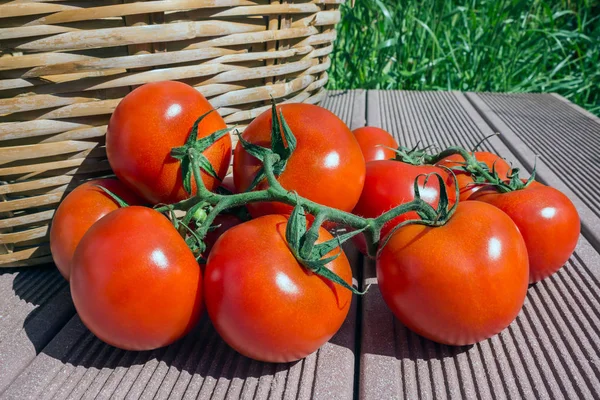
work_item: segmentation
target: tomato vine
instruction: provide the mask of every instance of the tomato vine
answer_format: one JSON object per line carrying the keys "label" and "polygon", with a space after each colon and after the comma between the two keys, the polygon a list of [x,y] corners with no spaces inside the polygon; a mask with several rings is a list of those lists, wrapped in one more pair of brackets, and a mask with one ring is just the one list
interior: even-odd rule
{"label": "tomato vine", "polygon": [[[326,246],[329,252],[356,234],[363,233],[366,239],[368,255],[374,256],[387,241],[380,236],[383,225],[404,213],[415,211],[420,219],[406,221],[394,229],[392,233],[402,226],[413,223],[434,226],[444,225],[452,216],[457,203],[449,204],[443,177],[433,173],[440,182],[441,198],[437,208],[432,207],[420,197],[418,179],[414,183],[415,200],[394,207],[376,218],[366,218],[314,202],[282,187],[277,178],[285,169],[287,161],[294,152],[296,140],[282,113],[277,114],[274,102],[272,107],[273,119],[271,138],[271,148],[262,147],[245,141],[237,131],[242,147],[261,162],[262,166],[250,188],[254,189],[263,180],[269,183],[265,189],[233,194],[216,193],[207,189],[201,177],[202,170],[210,174],[213,170],[201,152],[230,131],[223,129],[196,142],[195,128],[208,113],[197,119],[186,145],[172,149],[172,155],[181,162],[183,178],[187,192],[191,193],[191,179],[195,179],[197,190],[191,197],[177,203],[158,207],[157,211],[172,213],[177,209],[188,212],[183,222],[190,222],[192,214],[197,215],[200,210],[204,210],[202,221],[187,242],[198,257],[205,249],[203,241],[217,216],[222,212],[254,202],[276,201],[296,207],[290,217],[290,227],[285,234],[294,256],[306,267],[356,292],[338,277],[333,275],[322,266],[329,260],[321,258],[328,252],[314,251],[319,229],[326,220],[354,229]],[[409,158],[412,163],[433,164],[453,154],[459,154],[466,160],[462,169],[472,174],[477,184],[489,184],[497,186],[503,192],[515,190],[530,183],[533,177],[524,184],[518,177],[518,169],[514,172],[509,183],[503,182],[501,178],[462,147],[452,146],[436,154],[427,154],[426,149],[398,148],[398,160]],[[308,213],[315,218],[308,230],[305,219]]]}

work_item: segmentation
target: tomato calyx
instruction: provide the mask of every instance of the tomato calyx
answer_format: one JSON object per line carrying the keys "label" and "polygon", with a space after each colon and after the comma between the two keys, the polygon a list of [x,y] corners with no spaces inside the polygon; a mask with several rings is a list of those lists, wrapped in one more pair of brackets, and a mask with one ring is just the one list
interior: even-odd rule
{"label": "tomato calyx", "polygon": [[520,168],[513,168],[508,175],[508,181],[501,182],[503,183],[499,185],[494,184],[490,186],[496,186],[499,192],[504,193],[526,189],[529,186],[535,181],[536,171],[535,165],[529,178],[525,181],[519,177]]}
{"label": "tomato calyx", "polygon": [[425,163],[430,164],[435,164],[451,156],[458,154],[465,160],[463,164],[452,167],[450,170],[460,171],[464,171],[470,174],[474,180],[473,185],[492,185],[497,186],[500,191],[505,192],[514,190],[505,183],[501,176],[497,172],[494,164],[490,170],[486,164],[478,161],[474,154],[458,146],[452,146],[447,148],[439,153],[430,155],[425,155],[424,158]]}
{"label": "tomato calyx", "polygon": [[[261,161],[264,165],[267,155],[271,155],[273,160],[272,167],[274,175],[277,176],[284,172],[287,162],[292,155],[297,145],[297,141],[285,119],[282,112],[278,114],[274,100],[272,100],[272,117],[271,140],[271,149],[253,144],[247,141],[238,133],[239,140],[243,148],[254,157]],[[265,169],[263,165],[259,170],[247,190],[251,192],[261,182],[266,178]]]}
{"label": "tomato calyx", "polygon": [[[307,230],[307,221],[305,211],[301,201],[299,201],[290,215],[286,229],[286,240],[290,250],[299,263],[312,272],[342,286],[355,294],[361,295],[367,293],[368,287],[364,291],[360,291],[350,285],[335,273],[326,267],[327,264],[339,257],[342,251],[340,247],[342,244],[354,236],[362,232],[365,228],[343,234],[335,237],[323,243],[316,244],[319,234],[319,230],[326,217],[326,213],[319,213],[312,225]],[[328,257],[324,257],[337,248],[337,253]]]}
{"label": "tomato calyx", "polygon": [[393,150],[396,154],[394,160],[402,162],[408,164],[418,166],[426,164],[425,160],[427,155],[427,150],[433,146],[427,146],[419,149],[420,143],[419,141],[413,148],[409,148],[404,146],[400,146],[396,149],[391,148],[387,147],[388,149]]}
{"label": "tomato calyx", "polygon": [[[414,184],[415,202],[421,202],[420,207],[415,210],[420,218],[404,221],[393,228],[383,239],[377,251],[378,256],[395,232],[406,225],[414,224],[425,225],[435,227],[445,225],[452,217],[459,203],[458,199],[451,206],[444,177],[439,174],[434,172],[429,174],[422,174],[416,177]],[[425,175],[424,187],[432,176],[438,180],[440,189],[437,209],[422,200],[419,185],[419,178]],[[455,198],[459,199],[459,186],[455,183]],[[390,212],[381,215],[376,221],[381,218],[387,221],[389,217],[386,215]],[[450,169],[446,168],[453,176],[456,182],[454,174]]]}
{"label": "tomato calyx", "polygon": [[192,173],[190,155],[191,153],[197,158],[201,169],[214,178],[220,181],[221,180],[214,168],[203,152],[231,131],[234,127],[221,129],[209,135],[198,140],[198,127],[202,120],[216,110],[213,109],[200,116],[195,122],[184,146],[173,148],[170,155],[181,162],[181,168],[183,180],[183,186],[187,193],[192,194],[192,188],[191,183]]}

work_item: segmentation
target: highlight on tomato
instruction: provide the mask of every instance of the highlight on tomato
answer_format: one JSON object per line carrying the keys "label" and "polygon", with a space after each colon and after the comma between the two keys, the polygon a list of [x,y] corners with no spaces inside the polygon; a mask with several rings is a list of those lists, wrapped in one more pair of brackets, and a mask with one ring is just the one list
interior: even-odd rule
{"label": "highlight on tomato", "polygon": [[189,332],[199,321],[203,309],[202,294],[202,278],[197,261],[185,241],[167,218],[155,210],[137,206],[130,206],[113,211],[93,225],[83,237],[76,249],[72,265],[70,286],[74,304],[83,323],[101,340],[116,347],[127,350],[150,350],[169,345]]}
{"label": "highlight on tomato", "polygon": [[381,128],[370,126],[365,126],[354,130],[353,133],[360,147],[365,160],[365,162],[393,159],[396,157],[396,152],[392,149],[397,149],[399,146],[397,142],[391,134]]}
{"label": "highlight on tomato", "polygon": [[[295,148],[277,179],[286,190],[295,191],[298,195],[323,205],[346,211],[352,211],[360,196],[365,178],[365,162],[359,145],[349,128],[333,113],[319,106],[303,103],[291,103],[277,106],[277,112],[283,115],[286,122],[296,139]],[[263,179],[252,187],[254,181],[262,166],[261,161],[249,153],[240,142],[234,151],[233,172],[235,186],[240,193],[251,189],[264,189],[268,183]],[[254,145],[271,148],[273,112],[269,110],[264,112],[248,125],[241,136],[242,140]],[[293,207],[277,202],[260,202],[247,205],[253,217],[271,214],[290,214]],[[284,125],[274,127],[283,131]],[[284,143],[289,150],[290,143]]]}
{"label": "highlight on tomato", "polygon": [[[218,112],[206,113],[214,109],[209,102],[194,88],[181,82],[165,81],[146,84],[134,90],[122,99],[111,116],[106,135],[106,148],[108,161],[116,176],[140,196],[152,204],[164,203],[170,204],[187,198],[196,191],[195,181],[192,180],[191,193],[184,188],[180,162],[171,155],[171,149],[184,146],[197,120],[204,115],[197,127],[197,139],[199,140],[217,131],[226,129],[226,124]],[[206,165],[207,169],[201,171],[203,181],[208,190],[216,189],[227,172],[231,156],[231,139],[228,133],[212,144],[203,149],[202,153],[207,161]]]}
{"label": "highlight on tomato", "polygon": [[[223,234],[214,245],[209,255],[205,271],[204,293],[208,314],[219,335],[233,348],[240,353],[256,360],[271,362],[291,362],[305,357],[315,351],[332,337],[340,328],[348,313],[353,293],[340,285],[310,271],[301,265],[290,250],[286,237],[288,219],[280,215],[266,215],[233,227]],[[347,258],[343,252],[325,266],[344,280],[348,285],[352,285],[352,272]],[[321,227],[317,244],[332,239],[331,235]],[[326,255],[331,256],[334,251]]]}
{"label": "highlight on tomato", "polygon": [[580,220],[577,210],[569,198],[557,189],[533,181],[528,186],[502,194],[497,187],[489,186],[482,189],[473,194],[470,199],[491,204],[504,212],[515,222],[526,243],[529,257],[530,274],[529,283],[535,283],[557,272],[567,261],[574,251],[580,235]]}
{"label": "highlight on tomato", "polygon": [[107,189],[129,204],[142,204],[141,200],[119,181],[115,179],[106,178],[86,182],[76,188],[65,197],[55,212],[50,228],[50,246],[53,259],[61,275],[68,281],[70,278],[71,264],[75,250],[83,236],[93,224],[107,214],[119,208],[118,202],[100,187]]}
{"label": "highlight on tomato", "polygon": [[379,288],[386,303],[394,315],[411,330],[431,340],[447,345],[467,345],[487,339],[505,329],[516,317],[523,305],[528,287],[529,275],[527,248],[517,226],[506,214],[491,205],[477,201],[459,202],[454,214],[443,226],[405,225],[393,233],[377,259],[376,265]]}

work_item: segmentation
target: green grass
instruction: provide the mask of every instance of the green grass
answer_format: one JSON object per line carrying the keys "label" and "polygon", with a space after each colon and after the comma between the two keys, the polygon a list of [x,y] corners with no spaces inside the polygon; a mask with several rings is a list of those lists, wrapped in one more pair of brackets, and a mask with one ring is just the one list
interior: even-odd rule
{"label": "green grass", "polygon": [[365,88],[374,89],[445,90],[508,92],[556,92],[600,116],[600,1],[504,1],[382,0],[356,0],[353,8],[347,0],[342,7],[342,19],[338,27],[338,36],[332,58],[329,89]]}

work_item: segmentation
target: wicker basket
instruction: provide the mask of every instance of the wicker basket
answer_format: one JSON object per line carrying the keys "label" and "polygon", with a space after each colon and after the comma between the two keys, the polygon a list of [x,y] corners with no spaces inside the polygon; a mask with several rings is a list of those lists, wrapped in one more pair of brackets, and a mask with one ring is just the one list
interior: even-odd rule
{"label": "wicker basket", "polygon": [[321,100],[330,62],[329,57],[335,35],[334,25],[339,19],[339,5],[345,0],[321,0],[305,1],[283,0],[182,0],[135,2],[127,1],[93,1],[77,3],[49,0],[48,2],[18,1],[0,3],[0,217],[0,267],[27,266],[52,261],[48,244],[48,227],[56,207],[65,195],[84,180],[111,174],[104,150],[104,137],[109,116],[120,100],[135,87],[147,82],[165,80],[181,80],[194,86],[216,106],[228,124],[244,125],[267,108],[270,96],[282,101],[315,103]]}

